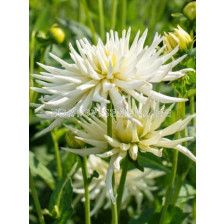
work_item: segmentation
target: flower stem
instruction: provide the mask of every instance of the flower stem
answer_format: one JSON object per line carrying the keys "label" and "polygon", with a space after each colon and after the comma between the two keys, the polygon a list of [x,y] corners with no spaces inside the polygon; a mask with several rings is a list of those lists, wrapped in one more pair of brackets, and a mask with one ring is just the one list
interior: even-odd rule
{"label": "flower stem", "polygon": [[118,218],[119,217],[121,205],[123,193],[126,179],[127,171],[128,171],[129,161],[127,155],[125,159],[124,158],[124,163],[121,176],[120,181],[120,183],[118,189],[117,205],[118,214]]}
{"label": "flower stem", "polygon": [[103,0],[98,0],[99,10],[99,14],[100,28],[100,35],[102,40],[104,41],[105,36],[104,23],[104,19],[103,4]]}
{"label": "flower stem", "polygon": [[55,131],[54,129],[51,133],[52,138],[54,146],[56,160],[57,170],[58,176],[58,180],[61,180],[63,174],[61,162],[59,147],[58,143],[58,139],[56,137]]}
{"label": "flower stem", "polygon": [[[118,217],[117,208],[117,204],[116,201],[114,205],[114,203],[111,203],[112,216],[112,220],[111,224],[118,224]],[[113,178],[112,183],[114,196],[116,194],[115,183],[115,177],[113,173]]]}
{"label": "flower stem", "polygon": [[[107,135],[111,137],[112,137],[112,102],[108,104],[107,105],[107,110],[108,114],[107,119]],[[118,219],[117,208],[117,204],[115,200],[115,203],[111,203],[112,218],[112,222],[110,223],[114,224],[118,224]],[[115,183],[115,178],[113,173],[112,187],[113,187],[114,196],[116,194]],[[110,144],[109,146],[108,144],[108,151],[111,147]]]}
{"label": "flower stem", "polygon": [[113,1],[112,10],[112,20],[111,29],[114,30],[116,26],[116,22],[117,10],[117,0],[113,0],[112,3]]}
{"label": "flower stem", "polygon": [[[160,220],[159,224],[164,224],[165,222],[166,215],[168,208],[168,207],[170,203],[172,192],[172,190],[174,183],[176,175],[178,160],[178,151],[176,150],[174,150],[173,155],[172,171],[171,174],[171,180],[170,184],[167,189],[166,195],[165,202],[160,219]],[[177,116],[179,120],[185,113],[185,103],[183,102],[179,102],[181,103],[178,103],[177,112]],[[175,136],[176,139],[179,138],[180,133],[178,131]]]}
{"label": "flower stem", "polygon": [[176,149],[173,154],[173,163],[171,177],[171,182],[167,190],[166,195],[165,203],[163,208],[162,213],[161,215],[159,224],[164,224],[165,222],[166,215],[167,211],[170,201],[172,190],[172,189],[174,182],[176,174],[178,158],[178,152]]}
{"label": "flower stem", "polygon": [[[190,97],[190,114],[194,114],[195,112],[195,106],[194,95]],[[192,121],[192,125],[195,126],[196,126],[195,120],[193,117]]]}
{"label": "flower stem", "polygon": [[40,224],[45,224],[44,218],[42,213],[40,204],[37,193],[34,182],[30,168],[29,166],[29,184],[31,191],[31,192],[34,202],[36,209],[38,215],[39,221]]}
{"label": "flower stem", "polygon": [[193,162],[191,159],[187,166],[187,169],[182,174],[178,181],[173,195],[172,204],[175,205],[179,195],[181,187],[182,187],[182,183],[183,184],[186,177],[190,169]]}
{"label": "flower stem", "polygon": [[90,29],[92,34],[92,38],[93,44],[96,44],[96,34],[95,30],[90,14],[87,3],[86,4],[86,0],[82,0],[83,6],[84,6],[85,14],[86,14]]}
{"label": "flower stem", "polygon": [[89,189],[88,175],[87,168],[87,160],[86,156],[82,156],[84,157],[80,157],[82,170],[83,178],[84,182],[85,196],[85,223],[87,224],[91,224],[90,213],[90,206]]}
{"label": "flower stem", "polygon": [[[111,137],[112,137],[112,103],[108,103],[110,104],[107,104],[107,110],[108,114],[107,119],[107,135]],[[109,146],[108,144],[108,148],[111,148],[110,144]]]}
{"label": "flower stem", "polygon": [[[177,183],[176,189],[175,189],[173,197],[172,204],[175,205],[177,200],[182,186],[186,178],[188,173],[190,170],[192,163],[193,163],[192,160],[188,160],[190,161],[188,162],[186,170],[183,172]],[[194,114],[195,109],[194,106],[194,96],[191,96],[190,99],[190,114]],[[195,120],[192,121],[193,125],[195,125]]]}
{"label": "flower stem", "polygon": [[[35,49],[35,36],[36,32],[34,29],[31,34],[30,49],[30,87],[33,87],[34,83],[33,85],[33,77],[31,76],[34,72],[34,65]],[[31,102],[33,102],[33,94],[34,94],[32,90],[30,88],[29,93],[29,97]]]}
{"label": "flower stem", "polygon": [[124,28],[125,30],[126,22],[126,14],[127,0],[122,0],[122,4],[121,8],[122,6],[121,12],[122,10],[121,19],[121,33]]}

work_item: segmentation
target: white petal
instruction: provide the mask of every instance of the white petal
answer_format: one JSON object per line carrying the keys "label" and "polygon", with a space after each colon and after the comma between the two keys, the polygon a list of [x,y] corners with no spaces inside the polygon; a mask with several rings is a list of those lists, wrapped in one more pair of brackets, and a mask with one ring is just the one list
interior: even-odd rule
{"label": "white petal", "polygon": [[160,157],[162,157],[162,153],[163,149],[157,149],[147,146],[149,147],[147,147],[140,145],[139,146],[142,151],[143,151],[152,153],[157,156]]}
{"label": "white petal", "polygon": [[62,150],[74,153],[79,155],[82,156],[93,154],[103,153],[102,152],[106,150],[103,150],[97,147],[88,148],[84,149],[75,149],[71,148],[61,147]]}
{"label": "white petal", "polygon": [[116,202],[116,200],[113,192],[112,181],[113,174],[114,168],[113,169],[114,165],[113,165],[116,158],[116,156],[113,156],[110,160],[109,166],[107,171],[106,180],[106,184],[111,200],[114,205]]}
{"label": "white petal", "polygon": [[161,129],[162,135],[163,136],[171,135],[173,134],[180,130],[180,129],[182,122],[180,119],[179,121],[178,121],[167,127],[162,130]]}
{"label": "white petal", "polygon": [[193,137],[186,137],[184,138],[183,138],[175,140],[170,140],[163,138],[162,140],[155,144],[156,146],[160,147],[173,148],[177,146],[179,144],[183,142],[189,141],[195,138]]}
{"label": "white petal", "polygon": [[110,137],[111,136],[104,135],[105,138],[110,145],[115,148],[119,148],[121,144],[121,142],[119,142],[116,140]]}
{"label": "white petal", "polygon": [[144,81],[138,81],[134,80],[128,81],[123,81],[115,78],[113,81],[117,86],[123,89],[131,90],[135,89],[139,87],[145,83]]}
{"label": "white petal", "polygon": [[120,171],[120,163],[123,158],[127,155],[127,152],[122,152],[118,153],[118,154],[114,162],[114,168],[116,171]]}
{"label": "white petal", "polygon": [[91,139],[84,138],[76,136],[75,137],[75,138],[84,142],[91,145],[101,148],[106,149],[107,147],[107,143],[103,142],[104,141],[99,141]]}
{"label": "white petal", "polygon": [[160,93],[154,92],[156,91],[151,90],[150,93],[149,97],[151,97],[153,99],[162,103],[170,103],[181,102],[185,102],[189,100],[187,99],[181,98],[171,97],[164,95]]}
{"label": "white petal", "polygon": [[120,150],[116,148],[113,149],[102,154],[101,154],[96,155],[102,158],[105,158],[113,156],[118,153],[119,153]]}
{"label": "white petal", "polygon": [[63,120],[63,118],[58,118],[54,120],[48,127],[41,131],[34,135],[36,136],[33,137],[37,138],[47,133],[47,132],[51,132],[49,131],[53,130],[53,128],[60,124]]}
{"label": "white petal", "polygon": [[191,154],[191,151],[185,147],[181,145],[177,145],[174,149],[175,149],[182,153],[195,162],[196,162],[196,158],[193,154],[192,152]]}

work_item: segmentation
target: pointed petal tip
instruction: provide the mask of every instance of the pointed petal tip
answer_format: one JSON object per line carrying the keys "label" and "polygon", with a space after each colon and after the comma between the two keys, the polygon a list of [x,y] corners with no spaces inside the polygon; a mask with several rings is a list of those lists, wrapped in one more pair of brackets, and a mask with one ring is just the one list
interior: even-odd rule
{"label": "pointed petal tip", "polygon": [[45,65],[39,62],[36,62],[38,66],[42,67],[42,69]]}

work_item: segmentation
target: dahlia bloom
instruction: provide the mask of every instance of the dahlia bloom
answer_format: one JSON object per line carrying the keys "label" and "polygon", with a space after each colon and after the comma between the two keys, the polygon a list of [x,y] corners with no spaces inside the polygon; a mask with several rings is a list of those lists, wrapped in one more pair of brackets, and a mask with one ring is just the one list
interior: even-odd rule
{"label": "dahlia bloom", "polygon": [[[116,110],[126,110],[126,103],[125,95],[129,95],[133,97],[138,101],[144,104],[149,97],[154,100],[164,103],[179,102],[186,101],[186,99],[171,97],[155,92],[152,88],[152,84],[164,81],[172,81],[184,76],[187,72],[193,70],[188,68],[177,71],[172,71],[172,68],[178,64],[185,56],[179,58],[171,61],[172,57],[178,50],[178,46],[170,52],[166,54],[162,54],[166,46],[160,48],[159,45],[163,40],[162,36],[156,34],[150,46],[143,46],[147,35],[147,29],[140,38],[140,32],[138,31],[132,44],[129,45],[131,31],[130,27],[127,32],[123,30],[121,39],[118,37],[118,33],[113,31],[106,34],[106,45],[99,39],[97,45],[91,45],[86,38],[75,41],[79,52],[78,54],[70,43],[70,55],[73,63],[67,63],[55,55],[50,53],[50,56],[60,64],[64,68],[56,68],[38,63],[47,72],[41,72],[41,74],[32,74],[38,84],[42,86],[41,88],[36,87],[32,87],[32,90],[43,94],[40,100],[40,104],[31,104],[36,107],[35,111],[40,118],[54,120],[49,127],[41,131],[39,136],[51,130],[65,119],[77,115],[83,115],[91,106],[93,102],[98,104],[101,115],[105,117],[106,106],[111,100]],[[125,117],[140,125],[130,114],[126,111]]]}
{"label": "dahlia bloom", "polygon": [[[140,211],[142,203],[143,198],[144,194],[149,201],[153,201],[154,197],[152,191],[159,189],[155,185],[155,178],[159,177],[165,174],[163,171],[156,170],[147,168],[145,168],[144,173],[136,169],[129,170],[127,173],[122,200],[121,207],[125,208],[132,197],[134,197],[137,205],[137,210]],[[96,214],[102,207],[105,209],[109,208],[111,203],[110,196],[107,191],[105,181],[108,167],[108,163],[100,158],[93,155],[90,155],[87,161],[87,165],[89,174],[90,176],[95,170],[99,174],[99,178],[93,178],[89,186],[90,195],[90,199],[95,201],[95,204],[91,212],[91,216]],[[80,168],[74,176],[73,186],[73,190],[77,195],[75,200],[77,203],[80,199],[84,202],[84,194],[85,190],[84,189],[82,172]],[[120,171],[115,173],[115,184],[117,189],[120,181],[121,173]]]}
{"label": "dahlia bloom", "polygon": [[[172,140],[165,137],[171,135],[177,132],[183,130],[190,121],[196,115],[192,115],[183,120],[179,120],[171,125],[163,129],[159,129],[160,126],[173,107],[173,104],[166,110],[164,106],[159,110],[159,104],[150,100],[145,104],[140,103],[137,107],[134,99],[129,97],[127,108],[129,112],[133,117],[141,122],[144,126],[139,126],[117,113],[116,114],[116,119],[113,117],[113,130],[112,137],[109,137],[106,132],[107,128],[106,120],[97,118],[93,116],[81,118],[76,122],[85,130],[79,130],[79,129],[67,126],[70,130],[74,132],[76,136],[75,138],[84,142],[92,146],[91,148],[81,149],[61,148],[67,151],[73,152],[80,155],[85,155],[96,154],[100,157],[104,158],[111,157],[107,173],[106,183],[113,202],[115,202],[115,198],[112,189],[112,176],[114,170],[119,171],[120,169],[120,161],[129,154],[132,160],[136,160],[138,155],[138,151],[152,153],[158,157],[162,156],[163,147],[177,150],[185,155],[192,160],[196,161],[195,156],[185,147],[180,144],[193,139],[193,137],[188,137]],[[108,151],[108,143],[113,148]]]}

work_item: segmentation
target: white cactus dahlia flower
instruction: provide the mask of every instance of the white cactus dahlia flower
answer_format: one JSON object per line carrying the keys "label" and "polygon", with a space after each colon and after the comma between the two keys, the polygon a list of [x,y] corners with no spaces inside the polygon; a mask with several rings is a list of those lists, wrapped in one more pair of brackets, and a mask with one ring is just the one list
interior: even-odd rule
{"label": "white cactus dahlia flower", "polygon": [[[57,68],[41,64],[38,64],[47,72],[41,72],[41,75],[35,74],[33,76],[38,84],[42,85],[42,88],[32,87],[32,90],[44,94],[40,99],[41,104],[32,104],[36,107],[37,116],[41,118],[54,120],[49,127],[42,131],[40,135],[52,130],[55,126],[61,123],[65,118],[72,117],[77,114],[82,114],[91,107],[93,101],[100,105],[101,114],[105,116],[106,104],[109,103],[108,96],[109,96],[116,110],[126,110],[126,101],[123,95],[130,95],[140,102],[145,104],[147,97],[163,103],[167,103],[185,101],[185,99],[176,98],[163,95],[152,90],[152,83],[175,80],[185,75],[185,73],[193,70],[188,68],[177,71],[172,71],[172,68],[178,64],[186,56],[183,56],[173,61],[169,61],[178,50],[178,46],[168,54],[162,54],[166,46],[159,48],[159,44],[163,41],[163,37],[156,34],[151,46],[143,46],[147,35],[147,29],[140,38],[140,32],[137,33],[133,43],[129,45],[131,29],[129,28],[127,32],[124,29],[120,39],[117,32],[112,31],[106,35],[106,42],[105,46],[99,38],[97,45],[91,45],[86,38],[75,41],[79,52],[78,54],[71,44],[69,45],[71,57],[74,63],[70,64],[52,54],[49,55],[60,64],[64,68]],[[131,114],[125,113],[128,119],[133,120]]]}
{"label": "white cactus dahlia flower", "polygon": [[[153,201],[154,199],[152,191],[159,189],[155,185],[155,178],[159,177],[165,174],[163,171],[156,170],[147,168],[145,168],[144,173],[136,169],[129,170],[127,173],[125,185],[122,200],[121,207],[125,208],[132,197],[134,197],[137,205],[137,211],[140,211],[142,202],[144,194],[149,201]],[[105,181],[108,167],[108,163],[100,158],[93,155],[88,157],[87,163],[88,171],[90,176],[95,170],[99,174],[99,178],[93,178],[89,186],[90,195],[90,199],[95,201],[95,204],[91,212],[91,215],[96,215],[99,209],[103,207],[105,209],[109,208],[111,203],[110,196],[107,191]],[[82,174],[82,172],[80,168],[74,176],[73,190],[77,195],[75,201],[84,200],[84,191],[85,193]],[[120,181],[121,172],[115,172],[115,184],[117,189]]]}
{"label": "white cactus dahlia flower", "polygon": [[[158,103],[150,100],[145,104],[140,103],[138,107],[137,107],[134,99],[130,100],[129,98],[128,102],[129,114],[133,113],[133,117],[141,122],[144,126],[139,126],[129,120],[125,117],[121,116],[117,113],[116,118],[113,118],[113,130],[112,137],[109,137],[106,132],[107,128],[106,120],[99,119],[93,116],[82,118],[76,122],[85,130],[80,130],[76,128],[68,127],[71,130],[76,134],[76,138],[92,146],[92,147],[84,149],[80,149],[62,148],[65,150],[81,155],[85,155],[96,154],[102,158],[111,157],[107,174],[106,183],[113,202],[115,201],[112,189],[112,176],[114,170],[119,171],[120,169],[120,161],[129,154],[132,159],[136,160],[138,155],[138,151],[152,153],[157,156],[162,157],[162,147],[171,148],[179,151],[194,161],[196,161],[195,156],[185,147],[180,144],[183,142],[188,141],[193,139],[193,137],[188,137],[172,140],[168,139],[166,137],[184,129],[189,122],[195,115],[192,115],[183,120],[179,120],[171,125],[163,129],[158,129],[174,105],[171,105],[166,111],[164,106],[158,111]],[[113,148],[108,151],[108,143]]]}

